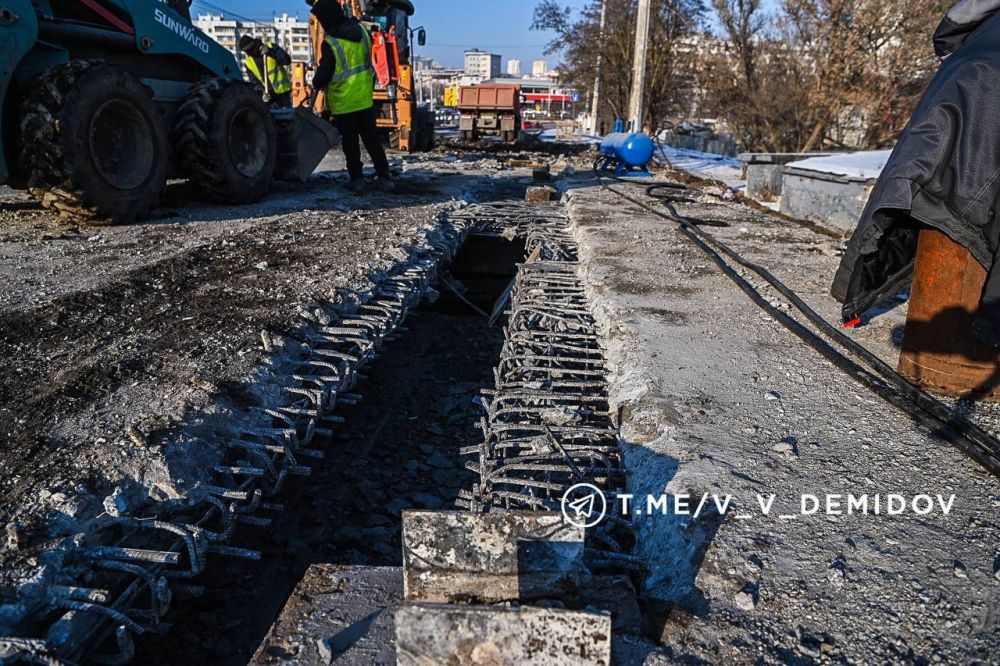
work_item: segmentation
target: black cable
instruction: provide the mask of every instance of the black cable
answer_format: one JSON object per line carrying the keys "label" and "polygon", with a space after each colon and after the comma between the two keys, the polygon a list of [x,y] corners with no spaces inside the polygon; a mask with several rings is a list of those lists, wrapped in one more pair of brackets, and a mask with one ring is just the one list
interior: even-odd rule
{"label": "black cable", "polygon": [[[1000,477],[1000,441],[982,428],[910,382],[872,352],[849,337],[828,322],[791,289],[765,268],[745,258],[726,244],[700,228],[697,221],[680,215],[668,200],[663,203],[669,212],[663,212],[602,182],[603,188],[663,218],[679,224],[681,231],[703,250],[724,263],[722,255],[759,276],[775,289],[824,334],[866,364],[870,369],[933,419],[938,428],[937,433],[947,439],[993,474]],[[831,347],[829,343],[784,313],[779,313],[785,316],[775,318],[813,348],[831,360],[842,370],[852,369],[848,374],[910,414],[914,418],[927,424],[927,418],[880,390],[855,370],[862,368],[841,352]],[[739,275],[731,271],[724,271],[744,292],[757,291]],[[759,305],[767,302],[758,294],[750,297]]]}
{"label": "black cable", "polygon": [[[686,192],[690,189],[683,185],[669,182],[651,185],[646,188],[646,195],[664,202],[675,203],[697,203],[697,200],[692,198],[683,196],[673,193],[679,191]],[[720,220],[708,220],[700,219],[691,221],[698,226],[703,226],[723,228],[728,228],[730,223]],[[674,191],[670,193],[659,193],[664,189]]]}
{"label": "black cable", "polygon": [[[697,203],[696,199],[679,195],[678,193],[688,192],[689,188],[682,184],[666,182],[651,185],[646,188],[647,195],[665,202],[680,203]],[[601,173],[601,169],[612,162],[611,158],[600,154],[595,160],[593,166],[594,175],[599,178],[608,178],[627,183],[632,182],[616,176],[608,176]],[[704,226],[724,228],[729,227],[729,223],[719,220],[691,220],[692,224]],[[657,193],[662,189],[672,190],[672,193]]]}

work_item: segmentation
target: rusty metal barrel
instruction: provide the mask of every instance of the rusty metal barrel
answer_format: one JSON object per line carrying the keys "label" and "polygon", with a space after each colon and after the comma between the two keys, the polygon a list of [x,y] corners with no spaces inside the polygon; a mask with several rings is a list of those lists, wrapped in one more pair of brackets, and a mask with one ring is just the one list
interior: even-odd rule
{"label": "rusty metal barrel", "polygon": [[979,342],[972,334],[972,322],[978,310],[987,272],[966,249],[941,232],[925,228],[920,234],[906,327],[898,371],[909,380],[934,393],[950,396],[966,396],[990,402],[1000,402],[1000,351]]}

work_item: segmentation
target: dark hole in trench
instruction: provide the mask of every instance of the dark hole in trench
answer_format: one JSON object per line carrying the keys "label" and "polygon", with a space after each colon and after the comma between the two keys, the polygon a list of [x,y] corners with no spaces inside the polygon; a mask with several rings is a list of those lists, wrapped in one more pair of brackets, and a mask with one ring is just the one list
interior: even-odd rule
{"label": "dark hole in trench", "polygon": [[[478,477],[467,469],[459,448],[480,442],[480,409],[473,401],[481,388],[491,386],[503,339],[502,322],[494,326],[441,284],[439,300],[419,307],[404,324],[409,330],[383,348],[380,358],[366,370],[368,377],[357,389],[365,398],[358,406],[338,411],[348,422],[335,427],[332,440],[323,447],[327,457],[314,465],[311,477],[299,478],[274,500],[286,506],[270,528],[240,526],[232,545],[264,551],[261,563],[221,558],[210,559],[207,573],[192,583],[205,586],[204,596],[177,603],[165,620],[173,625],[169,635],[144,639],[137,646],[136,664],[206,663],[247,664],[310,564],[327,563],[401,567],[400,511],[405,508],[452,509],[460,490],[469,489]],[[524,242],[473,234],[443,274],[465,298],[489,314],[524,257]]]}

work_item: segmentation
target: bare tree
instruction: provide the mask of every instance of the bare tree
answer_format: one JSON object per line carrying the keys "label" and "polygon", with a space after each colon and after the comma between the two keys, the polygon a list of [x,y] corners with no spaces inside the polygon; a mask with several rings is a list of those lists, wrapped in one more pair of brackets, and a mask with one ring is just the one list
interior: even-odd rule
{"label": "bare tree", "polygon": [[[556,37],[547,47],[547,54],[558,54],[563,58],[560,67],[564,82],[585,91],[590,91],[597,76],[597,52],[603,53],[601,72],[602,94],[601,124],[607,125],[612,119],[624,117],[628,110],[637,8],[637,0],[608,0],[607,19],[603,39],[600,30],[600,0],[591,1],[578,15],[555,0],[544,0],[536,7],[533,28],[555,32]],[[650,34],[650,57],[647,63],[647,124],[656,128],[667,116],[686,105],[692,93],[695,66],[690,49],[683,48],[684,41],[700,33],[704,12],[702,0],[656,0]]]}
{"label": "bare tree", "polygon": [[722,34],[723,45],[704,60],[702,83],[706,95],[704,108],[726,120],[749,150],[807,151],[828,146],[851,148],[890,146],[905,125],[914,106],[936,68],[930,37],[950,0],[784,0],[776,16],[764,17],[760,0],[712,0]]}
{"label": "bare tree", "polygon": [[713,6],[726,35],[733,53],[740,66],[744,82],[751,89],[756,88],[757,82],[756,74],[759,38],[766,24],[766,18],[761,11],[761,0],[713,0]]}
{"label": "bare tree", "polygon": [[701,83],[704,94],[702,105],[704,111],[719,116],[747,149],[775,152],[794,149],[802,144],[806,123],[804,118],[805,98],[802,68],[795,50],[782,41],[767,36],[768,17],[764,14],[760,0],[712,0],[723,33],[721,41],[707,39],[705,44],[711,48],[702,56]]}

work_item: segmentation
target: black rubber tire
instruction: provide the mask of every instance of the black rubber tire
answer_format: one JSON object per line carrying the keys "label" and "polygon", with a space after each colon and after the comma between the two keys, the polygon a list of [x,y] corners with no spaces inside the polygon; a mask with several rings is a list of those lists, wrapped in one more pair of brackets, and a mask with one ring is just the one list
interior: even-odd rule
{"label": "black rubber tire", "polygon": [[156,205],[165,186],[169,163],[169,150],[165,127],[152,102],[152,92],[133,74],[115,65],[98,61],[78,60],[51,68],[36,80],[26,96],[21,109],[19,167],[31,192],[46,208],[57,210],[61,216],[91,224],[125,224],[145,215]]}
{"label": "black rubber tire", "polygon": [[177,162],[181,175],[188,178],[196,189],[209,198],[237,204],[253,203],[263,198],[271,190],[277,158],[277,132],[268,108],[257,91],[249,83],[223,79],[209,79],[195,84],[175,115],[173,136]]}

